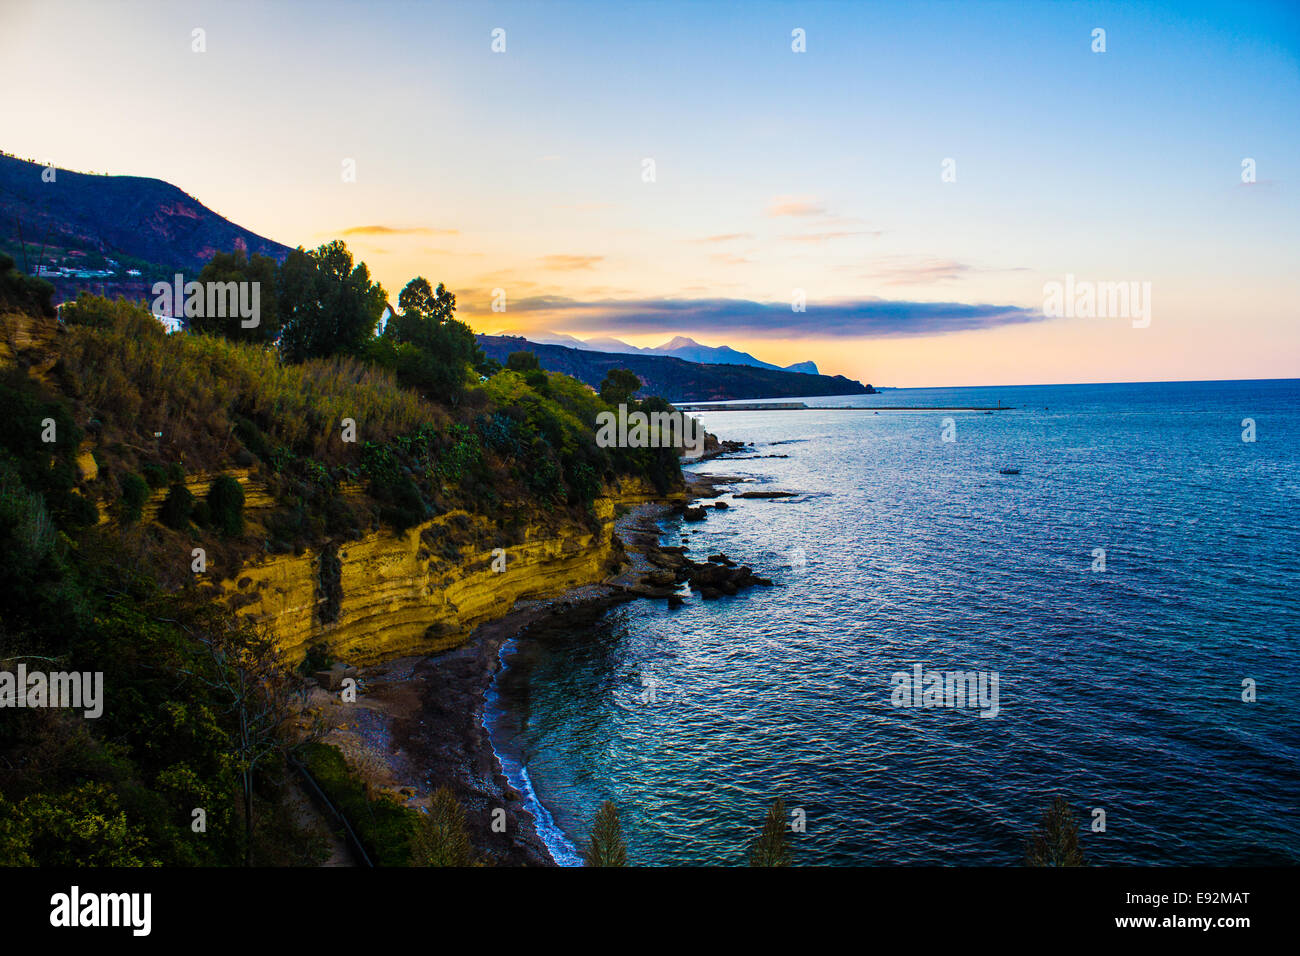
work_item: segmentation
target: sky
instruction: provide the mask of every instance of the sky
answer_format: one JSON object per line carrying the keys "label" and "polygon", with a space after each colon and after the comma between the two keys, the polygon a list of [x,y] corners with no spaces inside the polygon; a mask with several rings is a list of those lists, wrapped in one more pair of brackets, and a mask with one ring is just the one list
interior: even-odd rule
{"label": "sky", "polygon": [[[654,346],[679,333],[785,364],[812,359],[822,371],[880,385],[917,386],[1300,377],[1300,5],[1262,3],[647,3],[203,2],[0,0],[0,150],[70,169],[166,179],[235,223],[293,247],[343,238],[391,295],[417,274],[456,292],[462,318],[480,332],[546,330]],[[1127,312],[1100,317],[1079,306],[1054,315],[1047,290],[1067,279],[1080,296],[1102,283],[1136,283]]]}

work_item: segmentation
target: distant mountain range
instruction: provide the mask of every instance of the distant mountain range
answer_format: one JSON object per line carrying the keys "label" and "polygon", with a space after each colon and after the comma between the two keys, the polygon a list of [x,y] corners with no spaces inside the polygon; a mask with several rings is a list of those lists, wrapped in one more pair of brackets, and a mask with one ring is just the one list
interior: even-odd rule
{"label": "distant mountain range", "polygon": [[522,337],[533,343],[557,345],[588,351],[622,354],[664,355],[704,364],[742,365],[773,370],[818,375],[817,366],[810,360],[783,367],[762,361],[751,355],[726,346],[709,347],[680,335],[657,347],[637,347],[614,338],[600,337],[585,340],[566,334],[542,331],[530,332],[507,330],[495,333],[499,336]]}
{"label": "distant mountain range", "polygon": [[871,386],[840,376],[831,376],[744,364],[723,364],[692,362],[672,355],[655,354],[652,350],[636,350],[628,352],[606,352],[566,345],[530,341],[521,337],[478,335],[478,342],[488,356],[504,364],[512,352],[527,351],[534,353],[544,369],[568,374],[596,388],[612,368],[627,368],[643,381],[642,395],[659,395],[672,402],[690,402],[864,394],[873,394]]}

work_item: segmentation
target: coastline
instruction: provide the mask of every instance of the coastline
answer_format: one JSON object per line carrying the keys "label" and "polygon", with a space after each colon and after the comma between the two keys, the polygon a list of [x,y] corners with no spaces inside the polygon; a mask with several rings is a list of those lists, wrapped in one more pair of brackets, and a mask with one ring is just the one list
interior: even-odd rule
{"label": "coastline", "polygon": [[[507,645],[549,628],[569,628],[594,623],[609,607],[640,598],[673,599],[668,568],[692,563],[677,556],[677,549],[660,547],[660,521],[672,514],[702,510],[699,501],[719,497],[718,487],[736,481],[685,471],[685,503],[664,500],[637,505],[615,520],[614,530],[625,545],[627,563],[605,580],[569,590],[551,598],[519,601],[504,615],[478,626],[463,645],[436,655],[398,658],[360,670],[360,692],[355,703],[342,705],[336,695],[318,688],[310,703],[321,708],[332,730],[322,741],[338,747],[375,788],[391,793],[409,807],[424,807],[437,787],[448,786],[464,809],[471,844],[494,866],[560,866],[538,825],[557,843],[556,830],[533,793],[525,772],[511,753],[504,763],[492,739],[486,711]],[[729,443],[705,458],[738,451],[739,444]],[[498,815],[494,830],[493,819],[496,810],[504,810],[504,833]],[[694,566],[714,571],[714,565]]]}

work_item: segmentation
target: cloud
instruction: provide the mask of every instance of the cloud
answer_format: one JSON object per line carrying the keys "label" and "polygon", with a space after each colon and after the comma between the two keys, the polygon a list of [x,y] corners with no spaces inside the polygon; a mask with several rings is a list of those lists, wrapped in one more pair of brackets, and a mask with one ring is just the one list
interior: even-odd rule
{"label": "cloud", "polygon": [[550,255],[542,257],[541,261],[547,269],[555,271],[571,271],[591,268],[604,260],[605,256],[561,255]]}
{"label": "cloud", "polygon": [[950,259],[927,259],[913,260],[895,259],[884,263],[873,272],[867,273],[868,277],[881,280],[885,285],[901,285],[928,284],[959,279],[972,270],[972,266]]}
{"label": "cloud", "polygon": [[723,265],[735,265],[748,264],[753,261],[745,256],[728,253],[718,253],[710,256],[710,261]]}
{"label": "cloud", "polygon": [[695,243],[720,243],[739,240],[751,240],[755,238],[754,233],[731,233],[715,235],[701,238],[683,240],[683,241]]}
{"label": "cloud", "polygon": [[771,200],[765,214],[770,217],[793,216],[822,216],[827,214],[825,206],[814,197],[778,196]]}
{"label": "cloud", "polygon": [[452,229],[435,229],[424,227],[397,227],[382,225],[367,225],[348,228],[342,231],[340,235],[347,236],[362,235],[366,236],[387,235],[458,235],[460,230]]}
{"label": "cloud", "polygon": [[554,312],[570,331],[614,331],[628,334],[669,332],[740,333],[756,337],[804,337],[884,338],[938,335],[1040,321],[1045,317],[1033,309],[1006,305],[888,300],[875,297],[822,303],[809,302],[805,313],[792,312],[790,302],[773,303],[728,298],[603,300],[584,301],[556,295],[540,295],[514,300],[509,308],[518,312]]}
{"label": "cloud", "polygon": [[821,232],[784,235],[783,239],[789,241],[812,242],[823,242],[834,239],[862,237],[866,236],[875,237],[882,235],[882,231],[825,231]]}

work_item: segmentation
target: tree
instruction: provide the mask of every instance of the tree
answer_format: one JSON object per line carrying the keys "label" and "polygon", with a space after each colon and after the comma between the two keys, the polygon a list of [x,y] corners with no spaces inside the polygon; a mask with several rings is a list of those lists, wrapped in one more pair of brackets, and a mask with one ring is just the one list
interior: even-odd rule
{"label": "tree", "polygon": [[281,353],[288,362],[300,362],[310,358],[360,354],[372,338],[387,303],[387,294],[381,285],[372,282],[365,263],[353,264],[352,255],[342,241],[336,240],[309,252],[299,248],[290,253],[281,269],[278,287],[278,307],[283,326],[280,342]]}
{"label": "tree", "polygon": [[792,855],[787,834],[787,824],[784,800],[778,796],[774,801],[768,812],[762,829],[758,837],[751,845],[749,859],[750,866],[759,867],[782,867],[791,865]]}
{"label": "tree", "polygon": [[189,672],[214,690],[225,701],[233,718],[233,763],[240,782],[245,818],[245,866],[252,863],[254,785],[258,768],[273,754],[286,754],[303,743],[322,735],[324,728],[318,717],[310,733],[296,744],[292,740],[295,725],[307,707],[307,690],[286,664],[272,635],[221,608],[203,608],[198,615],[197,638],[210,656],[211,670]]}
{"label": "tree", "polygon": [[1079,835],[1072,808],[1064,798],[1058,796],[1043,814],[1038,826],[1026,840],[1025,866],[1085,866],[1083,855],[1079,845]]}
{"label": "tree", "polygon": [[194,504],[194,497],[184,484],[177,483],[172,485],[159,511],[159,519],[166,525],[175,530],[185,530],[189,524]]}
{"label": "tree", "polygon": [[216,478],[209,487],[207,502],[209,507],[210,519],[220,533],[228,537],[235,537],[243,533],[243,515],[244,493],[237,479],[228,475],[221,475]]}
{"label": "tree", "polygon": [[125,523],[133,523],[141,519],[144,506],[149,498],[149,488],[143,477],[134,473],[128,473],[122,477],[120,482],[122,493],[122,518]]}
{"label": "tree", "polygon": [[606,375],[599,388],[600,397],[607,403],[615,406],[628,403],[632,397],[641,387],[642,383],[635,373],[627,369],[612,369]]}
{"label": "tree", "polygon": [[447,787],[441,787],[432,795],[428,811],[422,817],[412,837],[411,858],[413,865],[435,867],[462,867],[472,865],[472,854],[470,844],[466,831],[464,810]]}
{"label": "tree", "polygon": [[615,805],[607,800],[599,808],[592,826],[588,844],[584,852],[585,865],[595,867],[623,867],[627,865],[627,856],[625,844]]}
{"label": "tree", "polygon": [[258,283],[258,324],[250,328],[244,328],[243,317],[237,313],[221,317],[207,314],[190,318],[188,324],[191,331],[222,336],[231,340],[258,343],[271,343],[281,332],[281,320],[277,290],[279,279],[279,266],[275,260],[267,256],[253,255],[250,259],[242,247],[230,252],[219,252],[204,266],[197,279],[206,288],[206,283]]}
{"label": "tree", "polygon": [[521,373],[540,369],[540,362],[535,353],[528,351],[515,351],[508,356],[506,367],[514,371]]}
{"label": "tree", "polygon": [[454,404],[458,402],[468,381],[471,370],[483,363],[484,357],[471,328],[454,318],[456,305],[455,296],[440,283],[435,291],[424,277],[417,277],[409,282],[399,295],[399,313],[390,317],[381,340],[370,351],[372,359],[397,371],[399,381],[438,400]]}

